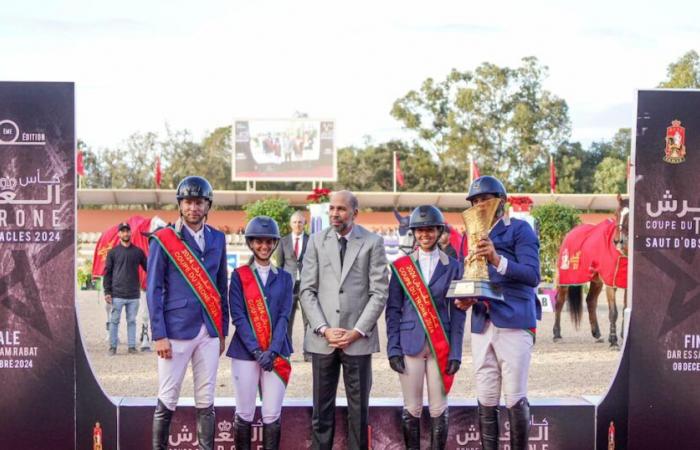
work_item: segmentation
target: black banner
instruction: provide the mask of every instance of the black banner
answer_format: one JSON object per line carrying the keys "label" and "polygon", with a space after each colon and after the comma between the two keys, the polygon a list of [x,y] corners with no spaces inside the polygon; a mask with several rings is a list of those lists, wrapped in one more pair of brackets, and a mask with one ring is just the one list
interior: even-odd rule
{"label": "black banner", "polygon": [[700,170],[700,92],[684,90],[639,91],[638,99],[635,156],[633,283],[632,333],[630,339],[629,448],[661,448],[686,449],[697,448],[698,421],[696,413],[700,408],[700,260],[700,193],[697,181]]}
{"label": "black banner", "polygon": [[74,87],[72,83],[6,83],[0,83],[0,379],[0,449],[74,448],[74,421],[75,279],[75,166]]}

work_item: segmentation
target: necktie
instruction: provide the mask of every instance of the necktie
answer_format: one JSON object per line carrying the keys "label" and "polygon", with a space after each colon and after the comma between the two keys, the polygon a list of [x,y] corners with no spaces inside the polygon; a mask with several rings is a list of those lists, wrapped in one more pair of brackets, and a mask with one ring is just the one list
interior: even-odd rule
{"label": "necktie", "polygon": [[299,237],[295,237],[294,250],[294,254],[295,252],[296,259],[299,259]]}
{"label": "necktie", "polygon": [[340,255],[341,271],[342,269],[347,246],[347,240],[344,236],[339,239],[340,247]]}

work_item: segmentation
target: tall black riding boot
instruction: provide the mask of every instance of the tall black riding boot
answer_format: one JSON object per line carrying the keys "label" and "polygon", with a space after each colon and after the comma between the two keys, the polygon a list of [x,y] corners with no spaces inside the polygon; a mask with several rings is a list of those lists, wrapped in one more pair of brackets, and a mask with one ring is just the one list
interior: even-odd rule
{"label": "tall black riding boot", "polygon": [[439,417],[431,417],[431,450],[441,450],[445,449],[447,440],[448,430],[448,410],[446,409]]}
{"label": "tall black riding boot", "polygon": [[252,422],[248,422],[242,419],[236,414],[234,422],[234,438],[235,446],[236,450],[251,450],[251,428]]}
{"label": "tall black riding boot", "polygon": [[510,432],[511,450],[528,450],[528,443],[530,423],[530,415],[529,404],[527,398],[522,398],[511,408],[508,409],[510,424]]}
{"label": "tall black riding boot", "polygon": [[281,423],[279,418],[277,420],[269,424],[263,423],[263,450],[277,450],[279,449],[281,433]]}
{"label": "tall black riding boot", "polygon": [[498,450],[499,440],[498,406],[484,406],[479,403],[478,410],[479,422],[482,450]]}
{"label": "tall black riding boot", "polygon": [[199,445],[199,449],[204,450],[214,450],[215,420],[215,415],[214,406],[211,405],[206,408],[196,408],[197,432],[197,437]]}
{"label": "tall black riding boot", "polygon": [[405,445],[407,450],[420,450],[420,417],[415,417],[408,412],[405,408],[402,413],[402,426]]}
{"label": "tall black riding boot", "polygon": [[169,410],[159,399],[153,417],[152,442],[152,450],[167,450],[170,427],[173,411]]}

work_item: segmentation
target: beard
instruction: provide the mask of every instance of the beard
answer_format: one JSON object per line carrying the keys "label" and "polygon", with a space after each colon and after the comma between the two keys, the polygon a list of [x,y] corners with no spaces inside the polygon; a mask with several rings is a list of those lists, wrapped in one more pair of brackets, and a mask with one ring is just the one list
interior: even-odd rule
{"label": "beard", "polygon": [[336,232],[341,233],[350,227],[350,223],[341,223],[337,225],[333,225],[332,223],[332,226]]}

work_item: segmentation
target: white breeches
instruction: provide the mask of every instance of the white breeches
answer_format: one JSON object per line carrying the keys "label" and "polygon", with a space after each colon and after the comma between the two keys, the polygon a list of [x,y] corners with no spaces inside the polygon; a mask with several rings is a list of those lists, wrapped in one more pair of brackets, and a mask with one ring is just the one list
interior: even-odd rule
{"label": "white breeches", "polygon": [[425,382],[427,389],[430,417],[439,417],[447,407],[447,397],[443,394],[441,375],[435,358],[427,342],[422,351],[414,356],[404,355],[405,369],[404,374],[399,374],[405,409],[414,417],[420,417],[423,405],[423,387]]}
{"label": "white breeches", "polygon": [[488,321],[484,332],[480,334],[476,333],[471,333],[471,345],[476,381],[477,400],[484,406],[498,406],[502,387],[506,405],[509,409],[527,394],[527,388],[528,374],[534,340],[533,335],[523,329],[498,328]]}
{"label": "white breeches", "polygon": [[256,406],[256,397],[259,386],[262,393],[262,406],[261,410],[263,423],[271,423],[276,421],[281,414],[286,387],[278,375],[273,371],[268,372],[263,370],[256,361],[243,360],[232,358],[231,364],[233,381],[235,388],[235,395],[236,415],[249,422],[253,420]]}
{"label": "white breeches", "polygon": [[168,409],[175,410],[188,363],[192,360],[192,370],[194,385],[195,408],[206,408],[214,403],[214,398],[219,357],[219,338],[209,336],[206,328],[203,324],[198,335],[194,339],[188,340],[170,339],[172,350],[172,359],[158,358],[159,390],[158,397]]}

